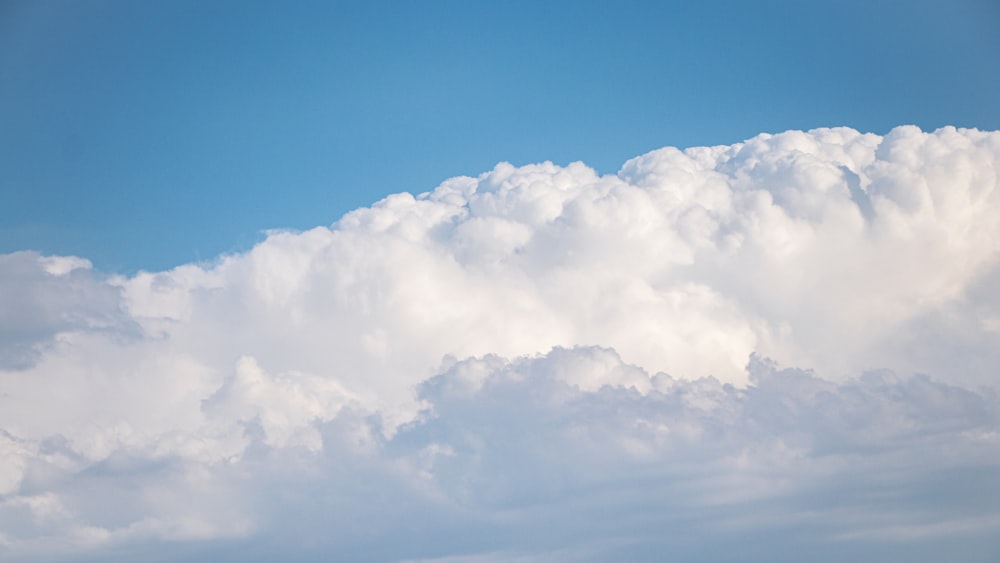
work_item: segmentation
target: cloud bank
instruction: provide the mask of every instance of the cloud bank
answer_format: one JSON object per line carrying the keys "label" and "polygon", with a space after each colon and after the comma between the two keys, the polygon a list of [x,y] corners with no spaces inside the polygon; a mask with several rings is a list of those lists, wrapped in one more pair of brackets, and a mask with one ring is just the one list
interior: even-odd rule
{"label": "cloud bank", "polygon": [[883,137],[842,128],[764,135],[731,146],[659,149],[626,162],[617,175],[600,176],[582,163],[498,167],[477,177],[451,178],[429,193],[395,195],[309,232],[274,232],[247,253],[130,277],[104,275],[83,259],[18,252],[0,258],[0,557],[19,559],[267,559],[388,561],[633,560],[693,559],[823,560],[992,561],[1000,554],[1000,411],[996,387],[1000,353],[1000,132],[899,127]]}

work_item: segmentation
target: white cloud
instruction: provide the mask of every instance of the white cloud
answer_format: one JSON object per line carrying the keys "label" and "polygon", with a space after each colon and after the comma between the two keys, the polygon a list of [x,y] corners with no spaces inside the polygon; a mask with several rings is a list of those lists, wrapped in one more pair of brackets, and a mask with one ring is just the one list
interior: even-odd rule
{"label": "white cloud", "polygon": [[[355,560],[394,560],[421,558],[600,560],[631,552],[636,559],[655,560],[665,550],[692,555],[699,542],[769,541],[763,554],[788,558],[803,537],[842,559],[860,546],[875,544],[914,555],[908,560],[933,560],[940,557],[939,542],[959,541],[987,547],[1000,529],[1000,514],[988,493],[1000,487],[1000,399],[994,391],[973,391],[920,376],[901,377],[882,371],[837,383],[754,357],[747,368],[752,385],[742,389],[709,378],[685,380],[647,373],[603,348],[573,348],[510,361],[496,356],[454,362],[419,386],[424,411],[389,438],[382,436],[379,414],[339,402],[324,415],[312,416],[303,388],[294,377],[272,377],[247,358],[205,407],[211,412],[186,438],[223,444],[217,437],[236,425],[238,443],[206,450],[160,447],[170,433],[120,447],[102,459],[90,459],[58,436],[20,446],[25,468],[21,487],[0,505],[0,518],[12,556],[51,553],[47,541],[92,550],[108,558],[134,556],[146,549],[209,554],[228,545],[231,551]],[[244,389],[266,382],[268,392],[251,397]],[[257,406],[252,410],[218,408],[226,402]],[[319,440],[297,439],[308,428]]]}
{"label": "white cloud", "polygon": [[[1000,514],[971,487],[996,491],[1000,428],[995,380],[1000,359],[1000,134],[947,128],[931,133],[904,126],[883,137],[842,129],[762,135],[735,146],[657,150],[627,162],[618,175],[600,177],[583,164],[501,165],[477,178],[454,178],[421,195],[398,194],[309,232],[274,232],[247,253],[130,277],[106,277],[82,259],[17,253],[0,257],[0,541],[11,557],[135,554],[160,541],[180,554],[296,549],[301,558],[547,560],[656,559],[663,548],[694,556],[699,539],[743,547],[765,559],[807,553],[811,544],[851,559],[872,543],[905,542],[909,560],[930,559],[959,540],[987,553]],[[780,370],[763,357],[816,371]],[[732,558],[709,550],[703,560]]]}
{"label": "white cloud", "polygon": [[44,351],[52,347],[61,333],[77,330],[108,332],[122,338],[131,331],[130,320],[120,309],[120,291],[107,283],[92,271],[89,261],[73,257],[44,257],[32,252],[17,252],[0,256],[0,369],[14,370],[27,368],[39,360]]}

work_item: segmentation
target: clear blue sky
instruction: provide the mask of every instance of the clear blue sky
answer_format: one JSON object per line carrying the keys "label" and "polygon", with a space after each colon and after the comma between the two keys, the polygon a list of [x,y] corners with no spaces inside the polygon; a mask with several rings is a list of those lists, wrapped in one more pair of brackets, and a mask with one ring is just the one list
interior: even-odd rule
{"label": "clear blue sky", "polygon": [[669,2],[476,2],[18,1],[0,0],[0,252],[24,249],[85,256],[109,272],[160,269],[248,247],[267,228],[304,228],[331,223],[345,212],[397,191],[426,192],[447,177],[488,171],[496,162],[581,161],[613,174],[626,158],[666,145],[731,144],[760,132],[842,125],[879,133],[908,122],[929,130],[946,124],[1000,130],[1000,4],[993,1]]}

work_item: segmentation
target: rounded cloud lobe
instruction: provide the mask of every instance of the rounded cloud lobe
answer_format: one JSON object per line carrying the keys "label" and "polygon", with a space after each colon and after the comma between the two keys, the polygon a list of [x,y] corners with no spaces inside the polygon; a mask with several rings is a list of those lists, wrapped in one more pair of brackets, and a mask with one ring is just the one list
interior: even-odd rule
{"label": "rounded cloud lobe", "polygon": [[762,135],[733,146],[660,149],[628,161],[616,176],[600,176],[583,164],[501,165],[477,178],[454,178],[421,195],[399,194],[307,232],[274,232],[247,253],[131,277],[103,276],[83,260],[23,252],[0,257],[0,548],[13,558],[133,555],[166,546],[179,558],[216,553],[278,553],[303,559],[656,560],[664,549],[683,557],[730,560],[735,546],[764,560],[814,558],[818,544],[835,560],[894,547],[909,560],[934,560],[961,543],[971,561],[996,556],[1000,514],[982,491],[998,491],[1000,411],[993,383],[1000,360],[1000,133],[946,128],[930,133],[903,126],[882,137],[842,128]]}

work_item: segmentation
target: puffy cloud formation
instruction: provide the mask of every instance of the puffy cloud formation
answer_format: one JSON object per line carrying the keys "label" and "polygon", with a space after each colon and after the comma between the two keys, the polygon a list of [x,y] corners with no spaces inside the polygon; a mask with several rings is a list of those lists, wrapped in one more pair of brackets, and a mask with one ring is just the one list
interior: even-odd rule
{"label": "puffy cloud formation", "polygon": [[387,438],[379,413],[366,409],[339,390],[307,375],[267,373],[250,358],[241,359],[220,390],[202,402],[203,420],[191,428],[144,435],[121,424],[115,430],[116,445],[100,453],[60,434],[34,441],[4,434],[5,467],[14,467],[0,511],[8,555],[30,559],[41,553],[63,558],[89,548],[107,560],[245,557],[367,561],[426,560],[661,560],[666,552],[679,559],[731,560],[736,549],[765,561],[844,560],[880,548],[905,561],[938,561],[962,552],[962,560],[990,561],[998,549],[1000,471],[1000,397],[993,391],[972,391],[920,376],[900,377],[884,371],[837,383],[753,357],[748,367],[750,385],[742,389],[708,378],[684,381],[626,364],[610,348],[556,348],[547,355],[509,361],[494,355],[450,363],[417,387],[424,408]]}
{"label": "puffy cloud formation", "polygon": [[682,559],[731,560],[734,555],[771,561],[869,559],[994,561],[1000,552],[1000,406],[995,387],[1000,353],[1000,132],[900,127],[883,137],[839,128],[765,135],[731,146],[663,149],[629,160],[616,176],[600,176],[582,164],[499,165],[477,178],[452,178],[427,194],[398,194],[307,233],[275,232],[247,253],[126,278],[97,273],[86,260],[22,252],[0,257],[0,555],[16,559],[245,558],[361,561],[662,560],[666,552]]}

